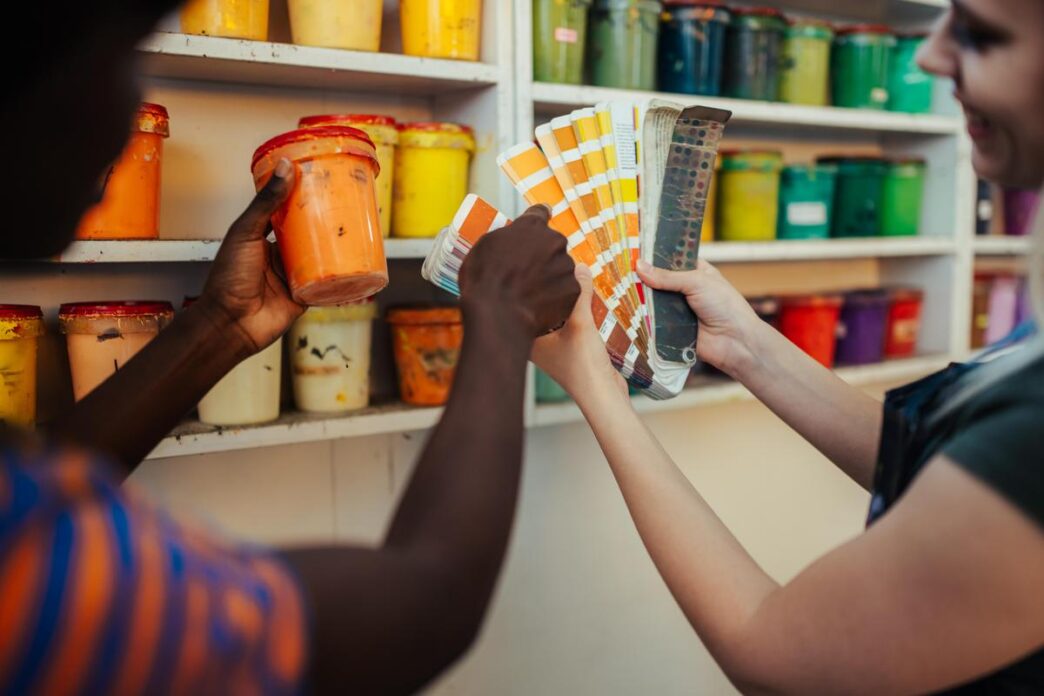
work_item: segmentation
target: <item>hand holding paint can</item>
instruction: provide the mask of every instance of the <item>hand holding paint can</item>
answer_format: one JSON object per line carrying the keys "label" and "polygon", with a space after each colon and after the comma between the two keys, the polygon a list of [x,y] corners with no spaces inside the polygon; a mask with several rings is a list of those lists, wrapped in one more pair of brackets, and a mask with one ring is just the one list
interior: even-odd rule
{"label": "hand holding paint can", "polygon": [[365,132],[350,127],[327,126],[292,131],[272,139],[260,147],[254,155],[252,169],[257,190],[262,190],[282,159],[290,161],[296,169],[293,189],[285,204],[271,217],[292,295],[297,302],[308,305],[329,306],[357,301],[374,295],[388,285],[388,273],[382,238],[375,183],[379,168],[375,147]]}

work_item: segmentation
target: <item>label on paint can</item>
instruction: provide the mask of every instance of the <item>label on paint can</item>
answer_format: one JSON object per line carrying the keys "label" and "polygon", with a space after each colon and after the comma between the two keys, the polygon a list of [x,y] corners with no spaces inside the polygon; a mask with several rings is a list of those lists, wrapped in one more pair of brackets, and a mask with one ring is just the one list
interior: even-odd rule
{"label": "label on paint can", "polygon": [[986,199],[978,201],[978,220],[983,221],[988,221],[992,220],[994,213],[994,206],[992,200]]}
{"label": "label on paint can", "polygon": [[561,43],[575,44],[578,40],[578,32],[573,29],[562,27],[557,27],[554,31],[554,40]]}
{"label": "label on paint can", "polygon": [[812,226],[825,225],[827,222],[827,208],[824,203],[816,202],[803,202],[799,203],[791,203],[787,205],[787,223],[794,226]]}
{"label": "label on paint can", "polygon": [[917,319],[903,319],[901,320],[896,320],[893,325],[893,336],[894,340],[904,343],[909,343],[914,342],[917,338],[919,323]]}

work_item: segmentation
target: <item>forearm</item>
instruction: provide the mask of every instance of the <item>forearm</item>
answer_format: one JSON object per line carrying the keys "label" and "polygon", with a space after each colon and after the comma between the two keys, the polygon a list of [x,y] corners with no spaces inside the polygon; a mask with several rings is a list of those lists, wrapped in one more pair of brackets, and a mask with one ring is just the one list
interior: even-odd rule
{"label": "forearm", "polygon": [[482,317],[468,317],[458,373],[446,412],[430,438],[396,512],[383,548],[372,550],[343,547],[289,551],[284,555],[297,571],[313,609],[313,686],[319,693],[414,693],[461,655],[476,636],[497,579],[513,520],[522,459],[523,409],[526,364],[531,340]]}
{"label": "forearm", "polygon": [[607,387],[581,397],[580,404],[607,458],[641,538],[665,582],[693,627],[718,661],[727,668],[741,649],[745,628],[763,602],[777,587],[776,583],[759,567],[696,491],[633,410],[627,400]]}
{"label": "forearm", "polygon": [[248,354],[244,341],[221,319],[221,315],[204,304],[198,303],[182,313],[164,330],[121,369],[76,405],[52,426],[51,432],[57,439],[109,456],[123,476],[128,476],[141,461],[214,384]]}
{"label": "forearm", "polygon": [[877,458],[883,417],[880,403],[846,382],[807,355],[775,330],[762,322],[750,338],[750,349],[733,371],[733,375],[749,389],[754,395],[854,480],[866,489],[871,487]]}
{"label": "forearm", "polygon": [[495,582],[512,524],[522,461],[524,399],[526,366],[532,340],[515,327],[492,316],[492,310],[484,308],[466,317],[463,349],[450,400],[421,457],[391,525],[385,547],[404,550],[430,558],[467,585],[467,592],[477,607],[484,607]]}

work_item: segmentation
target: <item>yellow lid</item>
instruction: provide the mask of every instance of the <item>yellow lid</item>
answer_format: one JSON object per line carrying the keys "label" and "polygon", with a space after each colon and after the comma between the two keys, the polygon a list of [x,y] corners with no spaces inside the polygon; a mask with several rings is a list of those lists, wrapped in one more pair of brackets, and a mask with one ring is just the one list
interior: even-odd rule
{"label": "yellow lid", "polygon": [[443,123],[417,122],[398,125],[399,139],[399,146],[406,147],[456,149],[463,149],[471,152],[475,150],[475,140],[473,130],[469,127],[451,123]]}

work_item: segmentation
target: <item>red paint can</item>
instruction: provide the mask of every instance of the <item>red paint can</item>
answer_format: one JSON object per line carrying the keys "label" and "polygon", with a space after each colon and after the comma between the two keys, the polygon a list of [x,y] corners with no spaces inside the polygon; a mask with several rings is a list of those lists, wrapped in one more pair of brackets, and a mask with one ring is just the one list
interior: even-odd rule
{"label": "red paint can", "polygon": [[909,288],[899,288],[890,290],[891,301],[886,332],[885,358],[908,358],[915,356],[920,331],[923,302],[923,290]]}
{"label": "red paint can", "polygon": [[835,360],[838,324],[842,302],[841,295],[806,295],[785,297],[781,301],[779,324],[782,334],[816,360],[827,367],[833,367]]}

